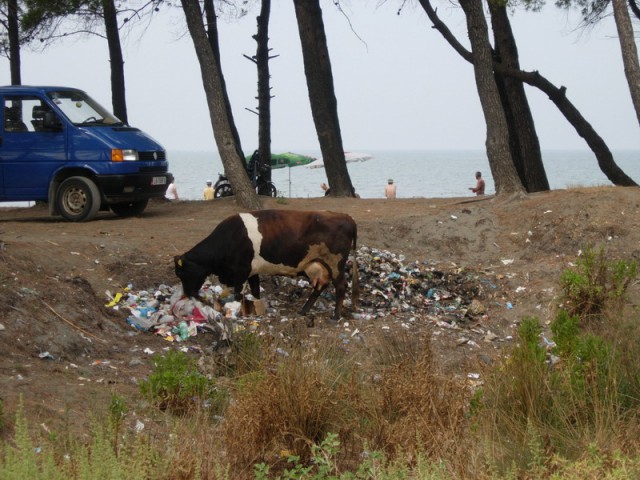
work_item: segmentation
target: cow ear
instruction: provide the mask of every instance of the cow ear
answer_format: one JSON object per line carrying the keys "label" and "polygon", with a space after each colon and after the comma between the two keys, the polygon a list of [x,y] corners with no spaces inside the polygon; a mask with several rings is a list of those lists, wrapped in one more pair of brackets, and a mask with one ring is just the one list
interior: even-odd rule
{"label": "cow ear", "polygon": [[183,261],[182,256],[175,256],[174,259],[175,266],[181,268],[183,267]]}

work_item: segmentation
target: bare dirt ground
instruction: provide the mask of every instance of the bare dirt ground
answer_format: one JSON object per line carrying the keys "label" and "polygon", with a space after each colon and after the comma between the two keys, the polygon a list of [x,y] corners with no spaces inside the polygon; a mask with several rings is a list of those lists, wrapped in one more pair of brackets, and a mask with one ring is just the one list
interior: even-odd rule
{"label": "bare dirt ground", "polygon": [[[152,371],[146,348],[156,351],[176,346],[155,335],[134,330],[124,321],[128,313],[107,308],[107,290],[115,294],[130,283],[138,289],[156,289],[160,284],[177,285],[172,256],[185,252],[210,233],[220,220],[240,210],[231,198],[208,202],[152,202],[141,218],[120,219],[104,211],[95,222],[72,224],[48,216],[46,207],[0,208],[0,395],[6,412],[13,412],[21,395],[31,424],[58,431],[64,424],[85,428],[93,415],[103,412],[112,392],[126,397],[138,391],[137,382]],[[610,257],[640,260],[640,189],[603,187],[552,192],[511,199],[473,198],[375,200],[322,198],[281,200],[265,199],[265,208],[334,210],[350,214],[357,221],[359,244],[405,256],[403,262],[433,269],[460,280],[457,323],[430,311],[397,312],[391,309],[376,317],[376,308],[369,306],[370,317],[354,318],[349,308],[342,322],[329,322],[329,310],[315,313],[315,328],[297,327],[295,335],[316,337],[340,329],[365,336],[370,329],[387,328],[392,335],[404,331],[430,339],[444,371],[465,376],[493,360],[512,344],[519,319],[532,315],[549,322],[557,303],[559,275],[587,244],[605,245]],[[293,314],[304,301],[297,297],[282,309],[300,326],[306,323]],[[204,334],[189,339],[187,344],[198,345],[205,356],[211,340]],[[276,298],[272,282],[263,281],[266,301]],[[632,300],[638,303],[638,285],[631,292]],[[278,325],[280,318],[270,317],[262,321]],[[372,279],[364,279],[365,288],[371,288]]]}

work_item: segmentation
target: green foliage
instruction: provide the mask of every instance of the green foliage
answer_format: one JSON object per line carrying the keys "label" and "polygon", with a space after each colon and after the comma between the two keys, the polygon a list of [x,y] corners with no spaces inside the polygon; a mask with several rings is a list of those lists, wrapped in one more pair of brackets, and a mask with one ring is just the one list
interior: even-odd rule
{"label": "green foliage", "polygon": [[560,280],[565,308],[570,316],[578,315],[582,320],[592,317],[599,317],[606,311],[616,310],[624,299],[629,285],[638,276],[638,265],[636,261],[626,261],[622,260],[612,261],[607,258],[603,247],[596,253],[591,247],[587,247],[577,261],[575,269],[568,269],[563,272]]}
{"label": "green foliage", "polygon": [[128,411],[125,400],[124,398],[116,394],[112,394],[110,400],[109,406],[108,408],[109,412],[109,416],[111,424],[116,425],[121,424]]}
{"label": "green foliage", "polygon": [[171,350],[165,356],[159,355],[154,357],[154,370],[148,379],[140,383],[140,388],[143,395],[160,409],[176,414],[185,414],[201,406],[205,402],[212,405],[215,411],[226,400],[226,393],[216,389],[215,384],[197,370],[194,360],[187,357],[183,352]]}
{"label": "green foliage", "polygon": [[[308,464],[301,463],[301,457],[293,455],[288,457],[289,468],[285,469],[282,475],[275,476],[273,480],[355,480],[362,479],[399,480],[413,478],[441,480],[450,478],[449,473],[439,465],[424,460],[423,456],[418,456],[415,467],[409,467],[406,461],[395,464],[391,464],[387,462],[384,455],[379,452],[369,452],[362,463],[353,471],[340,472],[337,461],[341,453],[341,444],[337,434],[329,432],[320,445],[314,444],[311,448],[312,454]],[[270,467],[265,463],[261,463],[254,466],[254,479],[259,480],[270,480]]]}
{"label": "green foliage", "polygon": [[261,337],[252,332],[245,330],[234,335],[234,340],[231,346],[231,354],[224,357],[218,360],[217,369],[219,375],[224,375],[230,377],[236,376],[238,377],[261,370],[264,365],[264,346]]}
{"label": "green foliage", "polygon": [[538,319],[534,317],[525,317],[521,323],[518,332],[520,343],[516,348],[514,354],[524,361],[530,361],[536,364],[544,363],[546,354],[544,349],[540,344],[540,336],[542,332],[542,328]]}
{"label": "green foliage", "polygon": [[571,316],[564,310],[558,311],[558,313],[554,322],[552,323],[551,328],[556,345],[555,350],[560,356],[565,356],[571,354],[576,348],[576,343],[579,332],[579,316]]}
{"label": "green foliage", "polygon": [[580,332],[577,317],[571,317],[565,312],[561,310],[552,324],[556,346],[554,350],[562,359],[563,368],[558,370],[553,377],[554,388],[557,393],[557,401],[559,409],[571,404],[573,411],[565,409],[572,422],[580,421],[583,425],[595,425],[597,418],[608,405],[617,405],[620,400],[620,365],[614,351],[605,339],[593,334]]}
{"label": "green foliage", "polygon": [[55,465],[52,451],[35,447],[29,434],[27,421],[24,415],[24,406],[22,396],[16,414],[15,427],[15,445],[4,444],[0,454],[0,477],[4,480],[21,480],[25,479],[36,480],[63,480],[67,478]]}
{"label": "green foliage", "polygon": [[[510,357],[502,364],[499,370],[490,374],[480,396],[476,397],[471,404],[478,427],[476,431],[487,440],[493,450],[491,461],[498,475],[537,478],[548,476],[550,452],[554,453],[554,461],[559,462],[580,457],[590,443],[602,448],[611,448],[611,443],[629,419],[635,419],[628,425],[632,433],[637,410],[640,405],[640,398],[628,392],[638,392],[638,367],[628,373],[630,358],[623,362],[625,352],[617,351],[611,339],[617,336],[611,332],[620,326],[619,322],[613,323],[606,332],[611,338],[595,334],[582,327],[579,316],[560,310],[551,325],[555,347],[549,352],[539,343],[542,327],[536,318],[527,318],[522,321],[518,331],[519,343],[513,347]],[[558,357],[553,367],[547,361],[548,352]],[[629,271],[626,266],[617,278],[627,278]],[[635,335],[635,344],[638,340],[637,329]],[[594,467],[587,462],[588,469]]]}

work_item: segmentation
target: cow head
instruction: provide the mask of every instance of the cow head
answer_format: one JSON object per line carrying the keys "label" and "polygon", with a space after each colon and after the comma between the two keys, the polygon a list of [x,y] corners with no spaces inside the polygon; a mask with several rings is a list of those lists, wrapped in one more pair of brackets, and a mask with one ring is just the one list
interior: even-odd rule
{"label": "cow head", "polygon": [[183,255],[174,257],[175,271],[177,277],[181,280],[184,294],[188,297],[197,297],[200,289],[207,277],[208,273],[205,268],[189,260]]}

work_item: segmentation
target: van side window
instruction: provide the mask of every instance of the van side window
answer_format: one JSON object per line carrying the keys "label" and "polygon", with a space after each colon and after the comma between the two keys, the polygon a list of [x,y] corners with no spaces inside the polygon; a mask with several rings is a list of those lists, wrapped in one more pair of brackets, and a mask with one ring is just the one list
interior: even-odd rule
{"label": "van side window", "polygon": [[4,103],[4,132],[32,132],[51,131],[44,126],[47,113],[55,115],[48,106],[39,99],[35,97],[23,96],[6,96]]}
{"label": "van side window", "polygon": [[29,130],[23,120],[22,109],[22,103],[19,101],[9,100],[5,100],[4,111],[4,132],[25,132]]}

